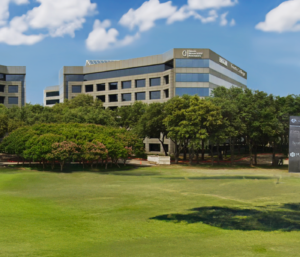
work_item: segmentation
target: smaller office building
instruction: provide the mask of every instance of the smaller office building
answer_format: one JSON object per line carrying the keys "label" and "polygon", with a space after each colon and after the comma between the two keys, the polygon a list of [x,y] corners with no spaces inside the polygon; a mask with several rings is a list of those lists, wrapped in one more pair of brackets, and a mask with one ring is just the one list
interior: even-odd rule
{"label": "smaller office building", "polygon": [[26,81],[25,83],[26,75],[26,66],[4,66],[0,65],[0,104],[2,104],[9,108],[15,105],[20,107],[25,105],[26,101],[25,93],[26,89]]}
{"label": "smaller office building", "polygon": [[57,103],[59,103],[60,102],[59,97],[59,86],[48,86],[44,91],[44,106],[51,107]]}

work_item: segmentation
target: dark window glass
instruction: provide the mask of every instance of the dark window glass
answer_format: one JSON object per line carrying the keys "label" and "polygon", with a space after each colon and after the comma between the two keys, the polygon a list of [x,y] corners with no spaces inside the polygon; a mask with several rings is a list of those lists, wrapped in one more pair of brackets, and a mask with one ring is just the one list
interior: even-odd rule
{"label": "dark window glass", "polygon": [[169,75],[165,75],[167,76],[164,76],[164,80],[165,84],[169,84]]}
{"label": "dark window glass", "polygon": [[176,76],[176,82],[209,82],[209,74],[205,74],[197,73],[199,74],[193,73],[177,73]]}
{"label": "dark window glass", "polygon": [[8,97],[8,104],[16,104],[17,106],[18,102],[18,97]]}
{"label": "dark window glass", "polygon": [[122,94],[122,101],[131,101],[131,93],[125,93],[127,94]]}
{"label": "dark window glass", "polygon": [[141,79],[139,80],[135,80],[135,87],[137,88],[141,87],[145,87],[146,85],[146,80],[145,79]]}
{"label": "dark window glass", "polygon": [[131,81],[123,81],[122,84],[122,89],[126,89],[131,88]]}
{"label": "dark window glass", "polygon": [[85,92],[93,92],[93,85],[86,85],[85,88]]}
{"label": "dark window glass", "polygon": [[110,83],[109,84],[109,90],[117,90],[118,88],[118,83],[116,82],[112,82]]}
{"label": "dark window glass", "polygon": [[151,100],[156,99],[160,99],[161,97],[161,92],[159,91],[151,91],[150,94],[150,98]]}
{"label": "dark window glass", "polygon": [[105,91],[105,84],[104,83],[102,84],[97,84],[97,91]]}
{"label": "dark window glass", "polygon": [[176,68],[208,68],[209,66],[209,59],[176,59]]}
{"label": "dark window glass", "polygon": [[53,105],[60,102],[59,101],[58,99],[57,99],[53,100],[46,100],[46,105]]}
{"label": "dark window glass", "polygon": [[167,151],[165,152],[169,152],[169,145],[168,144],[164,144],[164,149]]}
{"label": "dark window glass", "polygon": [[139,93],[135,93],[135,99],[138,100],[145,100],[146,98],[146,93],[144,92],[137,92]]}
{"label": "dark window glass", "polygon": [[151,78],[150,81],[150,86],[160,86],[161,84],[161,79],[159,78]]}
{"label": "dark window glass", "polygon": [[105,95],[100,95],[102,96],[97,96],[97,99],[102,101],[104,103],[106,98]]}
{"label": "dark window glass", "polygon": [[176,88],[176,95],[179,96],[183,96],[184,94],[191,95],[196,95],[204,97],[209,96],[209,88]]}
{"label": "dark window glass", "polygon": [[149,151],[152,152],[160,152],[161,144],[149,144]]}
{"label": "dark window glass", "polygon": [[5,97],[0,97],[0,104],[4,104]]}
{"label": "dark window glass", "polygon": [[18,86],[16,85],[9,85],[8,88],[8,93],[18,93]]}
{"label": "dark window glass", "polygon": [[50,97],[59,96],[59,91],[54,91],[56,92],[46,92],[46,97]]}
{"label": "dark window glass", "polygon": [[25,75],[21,75],[15,74],[17,75],[5,75],[5,80],[8,81],[21,81],[22,83],[21,100],[21,104],[22,106],[25,105]]}
{"label": "dark window glass", "polygon": [[0,92],[4,92],[5,86],[6,85],[0,85]]}
{"label": "dark window glass", "polygon": [[169,98],[169,89],[165,89],[167,90],[164,90],[164,94],[165,98]]}
{"label": "dark window glass", "polygon": [[73,85],[72,88],[72,93],[81,93],[81,85]]}
{"label": "dark window glass", "polygon": [[118,95],[116,94],[114,95],[109,95],[109,102],[118,102]]}
{"label": "dark window glass", "polygon": [[5,74],[0,74],[0,79],[1,81],[5,81]]}

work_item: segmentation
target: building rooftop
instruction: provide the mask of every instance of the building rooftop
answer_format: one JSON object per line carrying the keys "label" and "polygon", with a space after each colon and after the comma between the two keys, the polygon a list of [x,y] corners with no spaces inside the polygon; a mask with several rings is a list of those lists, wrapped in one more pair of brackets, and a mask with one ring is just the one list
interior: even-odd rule
{"label": "building rooftop", "polygon": [[105,63],[119,61],[117,60],[86,60],[86,66],[98,64],[102,64]]}

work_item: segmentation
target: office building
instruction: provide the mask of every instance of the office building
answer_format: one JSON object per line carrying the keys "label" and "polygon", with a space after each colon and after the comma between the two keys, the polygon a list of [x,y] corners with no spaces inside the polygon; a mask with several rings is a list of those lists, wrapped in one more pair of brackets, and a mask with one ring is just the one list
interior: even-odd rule
{"label": "office building", "polygon": [[60,102],[59,93],[59,86],[48,86],[44,91],[44,106],[53,107],[51,106],[55,105],[55,104]]}

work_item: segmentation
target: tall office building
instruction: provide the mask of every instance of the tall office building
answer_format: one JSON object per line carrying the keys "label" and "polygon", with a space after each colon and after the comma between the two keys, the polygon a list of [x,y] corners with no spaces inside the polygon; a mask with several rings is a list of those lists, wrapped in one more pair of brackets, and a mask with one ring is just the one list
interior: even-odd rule
{"label": "tall office building", "polygon": [[59,86],[48,86],[44,91],[44,106],[46,106],[51,107],[57,103],[60,103],[59,92]]}
{"label": "tall office building", "polygon": [[[224,86],[228,88],[234,86],[244,88],[247,86],[247,74],[245,71],[209,49],[173,49],[164,54],[118,61],[86,61],[86,66],[65,66],[60,72],[59,97],[59,101],[62,102],[66,99],[71,99],[80,93],[88,94],[103,102],[104,107],[113,109],[122,106],[130,105],[135,101],[142,101],[146,103],[159,102],[164,102],[175,96],[181,96],[185,94],[193,95],[197,94],[201,97],[209,96],[211,90],[219,86]],[[158,139],[145,139],[146,152],[163,152],[160,146]],[[166,144],[171,146],[169,140],[166,140]]]}
{"label": "tall office building", "polygon": [[0,65],[0,104],[4,104],[8,108],[16,105],[20,107],[25,105],[26,101],[25,93],[26,89],[26,81],[25,83],[26,75],[26,67],[22,66],[4,66]]}

